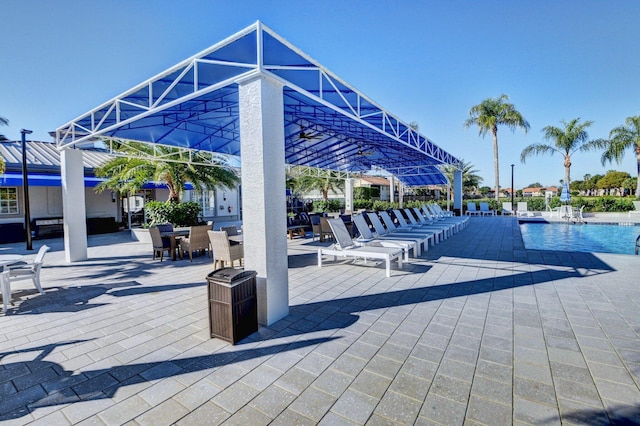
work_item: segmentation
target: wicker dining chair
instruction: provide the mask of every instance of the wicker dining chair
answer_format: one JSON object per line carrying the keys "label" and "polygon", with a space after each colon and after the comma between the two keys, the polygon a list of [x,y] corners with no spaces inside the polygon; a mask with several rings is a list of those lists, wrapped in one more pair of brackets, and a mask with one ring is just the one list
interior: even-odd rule
{"label": "wicker dining chair", "polygon": [[214,268],[217,268],[218,262],[220,262],[221,268],[225,268],[225,261],[233,268],[235,260],[240,260],[240,266],[242,266],[244,256],[243,245],[241,244],[235,245],[231,245],[226,231],[213,231],[209,230],[207,234],[212,247]]}
{"label": "wicker dining chair", "polygon": [[208,225],[202,225],[198,226],[190,226],[189,236],[181,239],[179,243],[180,253],[180,257],[183,258],[185,253],[189,254],[190,261],[193,261],[193,252],[198,251],[206,251],[208,256],[211,257],[209,241],[207,234],[207,231],[211,229]]}

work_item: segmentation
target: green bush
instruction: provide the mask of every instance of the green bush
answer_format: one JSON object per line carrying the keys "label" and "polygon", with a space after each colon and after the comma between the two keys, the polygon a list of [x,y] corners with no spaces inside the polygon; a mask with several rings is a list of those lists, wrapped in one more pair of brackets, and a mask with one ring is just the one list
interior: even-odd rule
{"label": "green bush", "polygon": [[370,199],[355,199],[354,202],[354,210],[364,209],[369,210],[371,210],[373,206],[373,201]]}
{"label": "green bush", "polygon": [[338,199],[328,199],[326,200],[315,200],[313,203],[313,212],[336,212],[343,208],[343,202]]}
{"label": "green bush", "polygon": [[165,223],[170,223],[177,227],[191,226],[200,224],[200,205],[196,202],[187,202],[183,203],[165,202],[151,201],[146,203],[145,207],[147,219],[150,221],[150,225]]}

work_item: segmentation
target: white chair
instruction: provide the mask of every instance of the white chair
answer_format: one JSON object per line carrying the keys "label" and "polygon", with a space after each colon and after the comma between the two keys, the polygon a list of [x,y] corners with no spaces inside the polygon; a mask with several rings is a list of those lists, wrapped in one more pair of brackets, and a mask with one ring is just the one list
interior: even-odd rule
{"label": "white chair", "polygon": [[513,215],[513,207],[512,202],[502,202],[502,215]]}
{"label": "white chair", "polygon": [[388,212],[384,211],[380,211],[379,216],[385,225],[388,232],[392,235],[400,234],[403,235],[410,235],[412,236],[417,235],[426,238],[432,238],[432,245],[438,244],[442,240],[444,239],[444,229],[431,230],[412,228],[408,226],[404,227],[395,225]]}
{"label": "white chair", "polygon": [[418,234],[414,234],[398,232],[392,232],[384,227],[377,213],[372,212],[367,214],[368,219],[374,227],[376,236],[379,238],[391,238],[397,240],[404,240],[416,242],[418,249],[418,254],[420,251],[420,246],[422,245],[424,251],[428,250],[430,239],[432,242],[432,246],[436,244],[436,235],[433,233],[429,236]]}
{"label": "white chair", "polygon": [[628,212],[629,217],[631,217],[631,214],[634,213],[640,213],[640,201],[633,201],[633,203],[635,210],[632,210]]}
{"label": "white chair", "polygon": [[360,237],[354,240],[354,243],[361,245],[369,245],[387,247],[399,247],[403,249],[405,257],[404,261],[409,263],[409,252],[412,248],[415,256],[420,256],[420,245],[415,241],[396,239],[386,238],[384,237],[376,238],[371,231],[366,222],[366,219],[361,215],[357,214],[352,217],[354,223],[360,234]]}
{"label": "white chair", "polygon": [[328,248],[322,248],[318,249],[318,266],[322,267],[322,255],[333,255],[335,260],[337,256],[353,258],[363,258],[366,264],[367,259],[385,260],[386,276],[390,278],[390,265],[392,260],[397,260],[399,269],[402,269],[403,249],[399,247],[357,246],[353,241],[342,219],[333,219],[326,219],[330,227],[337,242]]}
{"label": "white chair", "polygon": [[7,311],[8,304],[11,298],[10,283],[12,281],[29,278],[32,279],[34,285],[41,295],[45,295],[41,286],[40,279],[40,274],[46,252],[50,250],[50,246],[42,245],[32,263],[22,263],[6,267],[1,279],[4,312]]}
{"label": "white chair", "polygon": [[530,217],[528,216],[533,216],[533,213],[528,211],[528,203],[526,202],[518,202],[517,205],[517,216],[520,217],[525,216]]}

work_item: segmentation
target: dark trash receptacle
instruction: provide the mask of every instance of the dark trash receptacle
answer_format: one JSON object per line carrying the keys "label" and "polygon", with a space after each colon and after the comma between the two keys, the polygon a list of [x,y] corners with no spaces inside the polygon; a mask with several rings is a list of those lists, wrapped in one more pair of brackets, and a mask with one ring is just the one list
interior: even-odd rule
{"label": "dark trash receptacle", "polygon": [[227,341],[235,345],[240,340],[258,330],[256,283],[256,271],[237,270],[232,268],[221,268],[207,275],[208,288],[210,331],[211,337],[216,337]]}

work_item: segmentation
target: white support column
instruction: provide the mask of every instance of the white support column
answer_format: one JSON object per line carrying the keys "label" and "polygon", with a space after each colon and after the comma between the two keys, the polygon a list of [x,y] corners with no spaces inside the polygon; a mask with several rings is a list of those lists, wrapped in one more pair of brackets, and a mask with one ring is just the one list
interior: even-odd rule
{"label": "white support column", "polygon": [[453,174],[454,178],[454,209],[460,210],[460,214],[462,214],[462,197],[463,193],[462,180],[462,170],[455,170]]}
{"label": "white support column", "polygon": [[393,203],[395,198],[395,179],[393,175],[391,175],[389,179],[390,185],[390,202]]}
{"label": "white support column", "polygon": [[353,212],[353,189],[355,180],[352,178],[346,178],[345,181],[345,213],[349,213]]}
{"label": "white support column", "polygon": [[65,260],[69,263],[88,259],[87,248],[86,215],[83,158],[82,150],[76,149],[64,149],[61,153],[61,168],[64,236]]}
{"label": "white support column", "polygon": [[240,83],[239,90],[243,222],[245,269],[257,271],[258,318],[261,324],[269,325],[288,315],[289,310],[286,214],[284,139],[283,85],[263,75]]}
{"label": "white support column", "polygon": [[403,204],[404,192],[404,184],[401,182],[400,181],[398,186],[399,188],[399,195],[398,199],[399,207],[400,209],[404,208]]}

